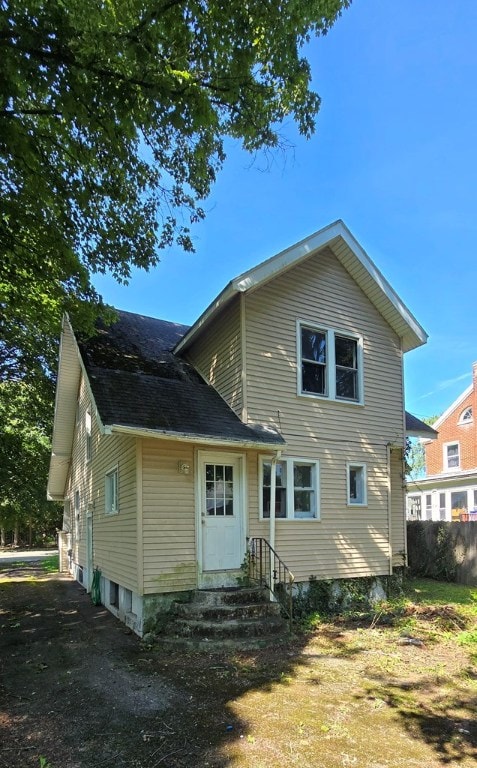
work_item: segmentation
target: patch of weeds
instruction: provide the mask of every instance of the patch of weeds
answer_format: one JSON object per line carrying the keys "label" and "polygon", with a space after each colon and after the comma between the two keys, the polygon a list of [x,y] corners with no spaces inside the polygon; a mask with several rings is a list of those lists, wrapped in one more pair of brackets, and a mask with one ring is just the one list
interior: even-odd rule
{"label": "patch of weeds", "polygon": [[51,764],[45,757],[41,756],[39,758],[39,768],[53,768],[53,766]]}
{"label": "patch of weeds", "polygon": [[461,632],[457,637],[457,641],[460,645],[471,646],[475,646],[475,650],[477,651],[477,629],[473,629],[473,630]]}

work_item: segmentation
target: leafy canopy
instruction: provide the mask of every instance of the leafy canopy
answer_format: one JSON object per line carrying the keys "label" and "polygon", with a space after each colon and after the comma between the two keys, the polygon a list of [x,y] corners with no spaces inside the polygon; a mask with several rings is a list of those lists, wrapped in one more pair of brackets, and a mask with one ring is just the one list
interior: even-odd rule
{"label": "leafy canopy", "polygon": [[159,249],[174,242],[191,251],[190,224],[204,216],[199,202],[206,198],[224,160],[223,138],[235,137],[249,150],[278,146],[279,124],[291,115],[303,135],[311,136],[320,100],[310,89],[310,67],[300,50],[313,34],[325,34],[351,0],[111,0],[91,4],[80,0],[0,0],[0,210],[0,304],[1,316],[0,377],[53,362],[60,315],[66,309],[80,326],[92,321],[89,303],[99,301],[90,279],[93,273],[111,271],[118,281],[128,281],[132,266],[148,268],[157,264]]}
{"label": "leafy canopy", "polygon": [[161,249],[174,243],[192,251],[190,226],[204,216],[202,205],[224,160],[224,140],[231,136],[251,151],[278,146],[280,122],[291,116],[303,136],[311,136],[320,100],[310,89],[310,67],[301,50],[311,36],[325,34],[351,0],[104,0],[0,0],[0,412],[4,425],[0,433],[1,482],[0,517],[6,518],[37,502],[44,491],[53,400],[51,382],[55,368],[61,316],[67,310],[76,328],[89,333],[98,314],[107,315],[91,279],[95,273],[111,272],[118,281],[127,282],[133,267],[153,268]]}

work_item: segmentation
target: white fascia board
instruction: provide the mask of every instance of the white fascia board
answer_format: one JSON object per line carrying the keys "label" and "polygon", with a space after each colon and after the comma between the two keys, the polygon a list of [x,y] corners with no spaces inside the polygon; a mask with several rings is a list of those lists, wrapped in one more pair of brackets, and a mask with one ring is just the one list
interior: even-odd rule
{"label": "white fascia board", "polygon": [[[74,435],[74,422],[72,429],[68,431],[67,443],[59,437],[60,427],[59,420],[69,417],[75,420],[76,406],[80,377],[82,373],[94,413],[101,433],[105,432],[91,389],[86,371],[71,323],[67,314],[65,314],[62,321],[62,332],[60,344],[57,386],[55,397],[55,411],[50,464],[47,487],[47,499],[52,500],[63,500],[64,496],[58,492],[52,490],[52,486],[61,487],[66,484],[69,465],[71,459]],[[78,363],[78,369],[72,373],[70,385],[66,393],[62,386],[65,376],[70,374],[69,368],[65,371],[64,361],[65,347],[68,343],[70,347],[69,351]]]}
{"label": "white fascia board", "polygon": [[233,285],[231,281],[207,308],[181,339],[174,349],[174,353],[178,353],[189,345],[199,332],[215,315],[221,308],[227,304],[236,292]]}
{"label": "white fascia board", "polygon": [[409,330],[404,351],[411,349],[426,343],[428,335],[399,297],[379,270],[342,221],[338,220],[235,278],[227,286],[209,306],[175,348],[175,352],[179,352],[190,344],[195,336],[234,295],[256,289],[328,245],[333,248],[333,243],[339,240],[345,243],[355,259],[366,270],[387,300],[398,313]]}
{"label": "white fascia board", "polygon": [[407,491],[423,489],[434,485],[441,484],[449,486],[468,483],[474,479],[477,483],[477,468],[474,469],[462,471],[457,474],[455,473],[443,473],[431,475],[413,480],[406,481],[406,487]]}
{"label": "white fascia board", "polygon": [[466,389],[444,412],[431,426],[435,429],[441,425],[473,391],[473,382]]}
{"label": "white fascia board", "polygon": [[105,429],[107,434],[115,433],[126,434],[133,436],[159,439],[217,446],[230,446],[268,450],[282,450],[286,447],[286,443],[267,443],[250,440],[228,440],[225,438],[213,438],[201,435],[193,435],[176,432],[170,432],[151,429],[146,429],[131,427],[120,425],[106,425]]}

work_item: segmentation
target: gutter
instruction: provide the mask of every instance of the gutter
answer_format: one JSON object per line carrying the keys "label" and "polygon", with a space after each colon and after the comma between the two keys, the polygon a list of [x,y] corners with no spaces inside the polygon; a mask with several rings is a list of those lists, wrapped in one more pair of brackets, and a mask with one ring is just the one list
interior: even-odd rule
{"label": "gutter", "polygon": [[[117,433],[140,437],[169,440],[174,441],[188,442],[196,444],[201,443],[214,446],[225,446],[247,448],[262,450],[277,450],[277,442],[270,443],[254,440],[230,440],[225,437],[219,438],[215,438],[198,434],[172,432],[143,428],[137,428],[114,424],[105,426],[102,434],[107,434]],[[287,446],[284,441],[280,446],[280,451]]]}

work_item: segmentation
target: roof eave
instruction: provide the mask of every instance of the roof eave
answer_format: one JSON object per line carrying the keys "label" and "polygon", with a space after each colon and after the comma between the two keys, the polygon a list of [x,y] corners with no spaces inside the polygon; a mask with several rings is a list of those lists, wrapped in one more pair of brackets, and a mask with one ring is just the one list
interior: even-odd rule
{"label": "roof eave", "polygon": [[351,233],[342,220],[338,220],[233,279],[210,305],[180,341],[174,351],[178,353],[188,347],[198,334],[212,321],[215,316],[235,295],[256,289],[325,247],[331,247],[338,260],[342,261],[339,245],[346,245],[347,253],[355,262],[356,274],[350,273],[359,285],[359,268],[369,275],[379,289],[381,307],[377,307],[396,332],[401,339],[403,353],[427,343],[428,335]]}
{"label": "roof eave", "polygon": [[114,433],[128,434],[132,436],[179,441],[180,442],[208,444],[216,446],[222,446],[226,445],[244,448],[249,448],[269,450],[280,450],[286,447],[286,442],[267,442],[250,439],[251,440],[233,439],[225,437],[213,437],[205,435],[199,433],[193,434],[163,430],[128,426],[119,424],[113,424],[104,426],[105,433]]}

